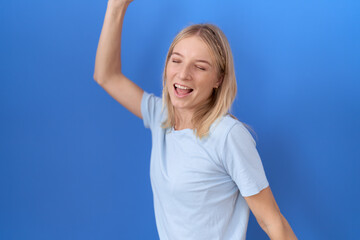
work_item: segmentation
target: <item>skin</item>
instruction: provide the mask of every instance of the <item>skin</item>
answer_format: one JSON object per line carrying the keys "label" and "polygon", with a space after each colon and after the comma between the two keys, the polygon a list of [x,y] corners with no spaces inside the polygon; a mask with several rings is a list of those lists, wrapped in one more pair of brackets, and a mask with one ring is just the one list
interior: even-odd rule
{"label": "skin", "polygon": [[121,38],[124,16],[128,6],[131,1],[115,0],[109,0],[101,33],[96,54],[94,74],[93,77],[96,82],[117,101],[132,113],[142,119],[141,108],[141,101],[144,91],[140,87],[130,80],[122,73],[121,66]]}
{"label": "skin", "polygon": [[[221,80],[217,78],[218,74],[208,48],[198,37],[190,37],[180,41],[173,50],[178,54],[173,54],[166,70],[168,84],[168,88],[172,103],[175,107],[176,119],[176,124],[175,129],[192,128],[191,123],[191,118],[195,106],[205,100],[210,96],[213,89],[221,84]],[[121,0],[109,0],[103,26],[100,37],[96,56],[94,74],[94,80],[118,102],[131,112],[142,119],[141,108],[141,100],[144,91],[136,84],[123,75],[121,68],[121,37],[123,21],[126,10],[131,1]],[[257,194],[249,197],[244,197],[249,207],[253,213],[262,229],[266,232],[270,239],[282,240],[297,239],[290,226],[281,213],[269,186]],[[184,98],[179,98],[174,95],[173,83],[175,82],[194,89],[190,95]]]}

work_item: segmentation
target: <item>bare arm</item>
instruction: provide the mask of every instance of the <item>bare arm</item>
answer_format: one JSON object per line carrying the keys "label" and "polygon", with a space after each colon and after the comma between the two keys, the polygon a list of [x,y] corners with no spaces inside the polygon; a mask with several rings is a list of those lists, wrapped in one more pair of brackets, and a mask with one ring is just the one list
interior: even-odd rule
{"label": "bare arm", "polygon": [[104,21],[98,45],[96,56],[94,74],[94,80],[102,87],[116,100],[131,112],[142,119],[141,110],[141,101],[143,93],[143,90],[133,82],[123,75],[121,68],[121,39],[122,27],[125,13],[129,4],[133,1],[131,0],[108,0],[108,3]]}
{"label": "bare arm", "polygon": [[255,195],[249,197],[245,197],[249,207],[253,213],[258,222],[262,229],[266,232],[270,239],[283,240],[298,240],[291,228],[289,224],[280,211],[269,186],[259,193]]}

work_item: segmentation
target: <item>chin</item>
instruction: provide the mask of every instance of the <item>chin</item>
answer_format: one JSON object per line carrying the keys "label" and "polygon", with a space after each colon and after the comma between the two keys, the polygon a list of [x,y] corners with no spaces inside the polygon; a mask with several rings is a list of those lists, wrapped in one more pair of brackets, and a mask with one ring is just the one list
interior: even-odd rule
{"label": "chin", "polygon": [[175,101],[171,99],[171,98],[170,96],[171,103],[175,110],[176,109],[184,109],[188,108],[187,104],[186,103],[175,100]]}
{"label": "chin", "polygon": [[186,105],[185,107],[183,103],[179,103],[175,101],[171,101],[172,106],[175,108],[181,109],[182,108],[186,107]]}

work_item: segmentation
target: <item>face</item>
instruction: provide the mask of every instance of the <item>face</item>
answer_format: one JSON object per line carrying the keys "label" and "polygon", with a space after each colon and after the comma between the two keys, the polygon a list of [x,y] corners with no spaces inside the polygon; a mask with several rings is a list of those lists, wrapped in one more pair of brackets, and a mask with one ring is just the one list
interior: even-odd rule
{"label": "face", "polygon": [[175,109],[183,112],[186,111],[193,113],[196,107],[203,103],[212,95],[213,89],[218,87],[221,83],[215,61],[208,46],[197,36],[193,36],[180,40],[175,46],[167,64],[166,73],[167,88],[172,104]]}

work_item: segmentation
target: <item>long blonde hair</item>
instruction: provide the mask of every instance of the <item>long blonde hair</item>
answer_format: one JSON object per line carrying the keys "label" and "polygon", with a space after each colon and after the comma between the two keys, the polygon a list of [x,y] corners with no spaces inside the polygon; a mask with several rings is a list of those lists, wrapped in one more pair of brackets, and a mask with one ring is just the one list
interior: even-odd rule
{"label": "long blonde hair", "polygon": [[229,112],[236,95],[237,87],[232,53],[227,39],[223,32],[216,26],[212,24],[195,24],[187,27],[180,31],[174,39],[167,54],[164,71],[163,72],[163,90],[162,94],[163,106],[163,111],[166,105],[168,113],[167,119],[162,124],[162,128],[169,128],[175,126],[175,113],[166,84],[166,69],[174,48],[177,43],[183,39],[194,36],[197,36],[205,42],[211,51],[217,66],[218,77],[223,79],[218,88],[214,88],[211,97],[203,104],[197,107],[192,118],[192,123],[194,127],[194,132],[200,139],[208,135],[210,127],[217,119],[227,113],[228,113],[234,118]]}

